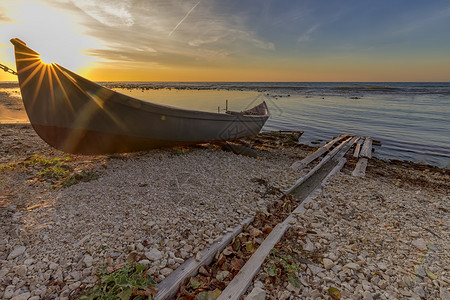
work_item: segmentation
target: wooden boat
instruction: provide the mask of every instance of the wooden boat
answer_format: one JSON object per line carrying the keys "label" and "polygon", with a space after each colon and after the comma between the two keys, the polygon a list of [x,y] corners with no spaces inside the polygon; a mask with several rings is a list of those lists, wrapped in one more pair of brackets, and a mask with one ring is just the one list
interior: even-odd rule
{"label": "wooden boat", "polygon": [[45,142],[57,149],[71,153],[95,154],[136,151],[162,147],[201,143],[211,141],[226,140],[255,135],[259,132],[270,116],[265,101],[251,109],[240,112],[214,113],[182,109],[148,102],[130,97],[101,86],[78,75],[56,64],[46,64],[41,61],[39,54],[31,49],[18,38],[10,40],[15,48],[15,56],[19,83],[26,112],[34,129]]}

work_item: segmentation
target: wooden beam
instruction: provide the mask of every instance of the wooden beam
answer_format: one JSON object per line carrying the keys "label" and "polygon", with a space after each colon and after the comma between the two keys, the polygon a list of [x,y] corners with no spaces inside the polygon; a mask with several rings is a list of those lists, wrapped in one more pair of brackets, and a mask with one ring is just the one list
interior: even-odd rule
{"label": "wooden beam", "polygon": [[352,176],[360,177],[364,177],[365,175],[366,168],[368,163],[368,159],[366,158],[360,158],[357,163],[353,172],[352,171]]}
{"label": "wooden beam", "polygon": [[305,207],[306,204],[312,202],[314,198],[318,195],[324,185],[330,176],[336,174],[342,168],[346,161],[346,159],[342,157],[337,164],[322,181],[304,200],[283,222],[277,225],[258,248],[239,272],[233,279],[218,298],[218,300],[231,300],[239,299],[246,291],[261,267],[265,259],[272,249],[280,240],[286,231],[292,224],[297,222],[296,215],[304,214],[306,210]]}
{"label": "wooden beam", "polygon": [[371,137],[367,137],[362,147],[360,155],[361,157],[370,158],[368,159],[372,158],[372,139]]}
{"label": "wooden beam", "polygon": [[253,221],[254,217],[251,217],[244,220],[242,224],[235,227],[233,231],[226,234],[223,237],[220,241],[215,243],[205,250],[201,251],[201,257],[199,261],[192,257],[186,261],[161,282],[157,286],[158,292],[155,296],[155,300],[169,299],[174,297],[182,283],[188,278],[197,274],[198,270],[201,266],[209,264],[217,253],[222,251],[232,240],[236,236],[243,230],[244,226],[248,225]]}
{"label": "wooden beam", "polygon": [[353,154],[353,157],[357,158],[358,157],[359,157],[360,152],[362,144],[363,144],[364,140],[363,136],[362,138],[361,136],[360,139],[359,139],[355,148],[355,150]]}
{"label": "wooden beam", "polygon": [[295,170],[299,171],[305,167],[310,163],[330,150],[331,147],[336,143],[340,141],[349,136],[348,134],[344,134],[332,140],[325,145],[323,146],[313,153],[309,155],[300,161],[297,161],[292,164],[291,168]]}

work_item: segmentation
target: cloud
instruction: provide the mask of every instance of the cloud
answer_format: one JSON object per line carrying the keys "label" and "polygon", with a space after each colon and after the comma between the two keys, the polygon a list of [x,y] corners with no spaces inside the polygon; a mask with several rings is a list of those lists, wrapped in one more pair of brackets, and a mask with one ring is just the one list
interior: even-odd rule
{"label": "cloud", "polygon": [[215,59],[231,59],[236,55],[241,56],[250,52],[256,54],[256,49],[263,51],[272,51],[276,48],[273,43],[264,40],[254,31],[248,29],[244,21],[240,16],[232,14],[222,14],[215,1],[137,0],[112,1],[106,0],[78,1],[53,2],[68,13],[77,15],[80,19],[79,23],[82,27],[85,34],[98,40],[101,47],[94,49],[86,49],[85,54],[110,62],[137,62],[166,65],[183,64],[183,65],[209,63]]}
{"label": "cloud", "polygon": [[13,19],[9,17],[1,12],[0,13],[0,22],[13,22]]}
{"label": "cloud", "polygon": [[300,43],[309,41],[311,39],[311,35],[321,26],[319,24],[315,24],[309,28],[304,32],[303,32],[297,40]]}
{"label": "cloud", "polygon": [[98,0],[94,1],[86,0],[78,0],[76,1],[72,1],[73,4],[88,15],[95,19],[101,23],[108,26],[132,26],[134,22],[130,9],[132,8],[129,2],[117,0]]}

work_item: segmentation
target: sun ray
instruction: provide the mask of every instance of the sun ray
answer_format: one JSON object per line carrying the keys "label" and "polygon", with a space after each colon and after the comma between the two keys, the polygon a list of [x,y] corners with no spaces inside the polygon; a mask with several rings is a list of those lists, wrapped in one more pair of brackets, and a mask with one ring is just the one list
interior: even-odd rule
{"label": "sun ray", "polygon": [[20,58],[16,60],[18,61],[27,61],[40,60],[40,58],[38,57],[32,57],[28,58]]}
{"label": "sun ray", "polygon": [[17,54],[29,56],[36,57],[40,58],[40,55],[39,54],[26,52],[25,52],[18,51],[14,53],[16,53],[17,56]]}
{"label": "sun ray", "polygon": [[[72,82],[82,93],[88,97],[100,108],[119,126],[126,129],[126,125],[119,119],[113,114],[104,108],[104,99],[102,99],[96,95],[92,94],[80,87],[77,81],[71,76],[65,72],[56,64],[54,66]],[[89,112],[93,114],[94,111]]]}
{"label": "sun ray", "polygon": [[44,64],[43,65],[41,68],[40,75],[38,80],[37,85],[34,92],[30,105],[30,109],[32,110],[34,106],[36,99],[40,91],[43,80],[44,77],[46,73],[47,66],[48,65]]}
{"label": "sun ray", "polygon": [[74,109],[66,92],[63,85],[62,84],[58,75],[56,72],[54,67],[57,65],[53,64],[51,69],[60,88],[63,93],[67,103],[69,106],[72,112],[74,112]]}
{"label": "sun ray", "polygon": [[19,70],[18,69],[18,74],[20,74],[27,71],[28,70],[35,67],[42,62],[39,60],[37,60],[37,61]]}
{"label": "sun ray", "polygon": [[[20,85],[21,88],[24,88],[28,83],[39,71],[44,65],[42,63],[37,66],[36,67],[31,74],[27,76],[26,80],[22,83]],[[21,70],[22,71],[24,71],[25,68]],[[28,69],[31,65],[26,68]],[[33,65],[36,63],[32,64]],[[37,63],[39,63],[38,61]]]}
{"label": "sun ray", "polygon": [[51,65],[47,65],[48,71],[49,86],[50,90],[51,99],[52,107],[52,111],[56,110],[55,109],[55,100],[53,87],[52,70],[50,70],[54,67]]}

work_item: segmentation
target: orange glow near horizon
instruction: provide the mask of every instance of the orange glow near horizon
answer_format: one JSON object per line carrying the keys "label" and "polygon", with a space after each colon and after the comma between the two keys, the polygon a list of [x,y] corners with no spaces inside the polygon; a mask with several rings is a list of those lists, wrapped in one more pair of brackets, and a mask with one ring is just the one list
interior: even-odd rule
{"label": "orange glow near horizon", "polygon": [[[168,9],[159,9],[157,4],[149,2],[136,7],[131,1],[105,1],[95,0],[65,1],[18,0],[0,4],[0,27],[0,62],[15,70],[15,60],[9,39],[17,37],[26,42],[28,46],[41,54],[42,61],[47,64],[56,63],[93,81],[171,81],[316,82],[450,81],[450,60],[447,53],[450,46],[448,39],[431,39],[430,34],[437,35],[450,10],[438,10],[429,12],[429,18],[422,22],[406,18],[402,22],[393,16],[390,23],[378,24],[378,19],[366,24],[367,28],[353,31],[353,22],[349,15],[330,23],[313,17],[319,17],[328,4],[312,3],[318,15],[312,15],[309,22],[299,17],[289,21],[273,16],[280,24],[277,30],[266,32],[258,27],[273,29],[270,20],[247,25],[245,18],[235,23],[237,17],[233,12],[224,13],[213,10],[202,2],[195,2],[174,5],[170,0],[166,3]],[[17,76],[0,71],[0,81],[17,81]],[[290,8],[300,4],[291,3],[284,8],[287,12],[295,14]],[[376,33],[373,40],[367,38],[366,31]],[[247,4],[241,3],[242,7],[254,11]],[[294,21],[299,23],[298,33],[295,29]],[[297,10],[299,15],[303,15],[303,10]]]}

